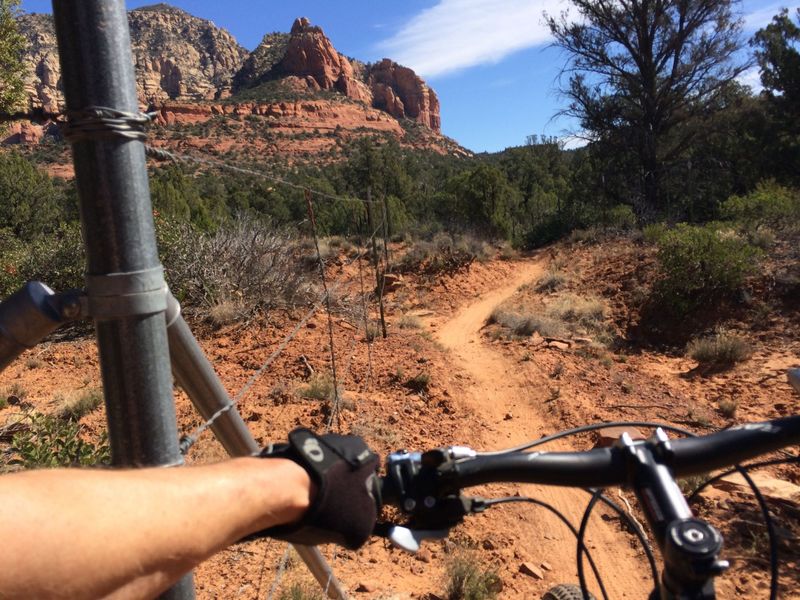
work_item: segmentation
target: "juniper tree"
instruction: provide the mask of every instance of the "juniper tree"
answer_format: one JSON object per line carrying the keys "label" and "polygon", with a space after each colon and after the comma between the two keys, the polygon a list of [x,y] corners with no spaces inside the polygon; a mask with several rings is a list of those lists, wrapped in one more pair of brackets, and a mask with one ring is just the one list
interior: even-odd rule
{"label": "juniper tree", "polygon": [[606,148],[616,148],[635,157],[639,191],[645,203],[640,210],[661,211],[666,194],[662,184],[664,170],[679,160],[690,146],[698,131],[695,123],[713,113],[724,90],[748,65],[735,62],[735,56],[742,46],[740,21],[734,17],[732,9],[735,0],[571,0],[579,16],[574,22],[566,15],[547,19],[557,47],[564,49],[569,56],[565,71],[569,80],[562,90],[570,104],[561,113],[577,118],[590,138],[603,141]]}

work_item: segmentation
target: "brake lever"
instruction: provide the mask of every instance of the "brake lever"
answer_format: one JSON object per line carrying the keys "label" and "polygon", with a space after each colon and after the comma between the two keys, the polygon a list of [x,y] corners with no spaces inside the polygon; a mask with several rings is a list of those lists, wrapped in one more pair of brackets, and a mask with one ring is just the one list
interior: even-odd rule
{"label": "brake lever", "polygon": [[390,525],[385,537],[395,546],[408,552],[415,553],[420,549],[420,543],[425,540],[438,540],[446,538],[449,532],[449,528],[434,530],[416,530],[401,526],[395,525]]}
{"label": "brake lever", "polygon": [[[377,523],[373,534],[387,538],[394,545],[413,554],[419,550],[421,542],[425,540],[438,540],[446,538],[452,526],[461,522],[460,518],[450,526],[432,529],[414,529],[407,526],[390,523]],[[462,516],[469,514],[475,514],[483,512],[488,506],[485,499],[476,497],[472,498],[459,497],[459,502],[464,510]]]}

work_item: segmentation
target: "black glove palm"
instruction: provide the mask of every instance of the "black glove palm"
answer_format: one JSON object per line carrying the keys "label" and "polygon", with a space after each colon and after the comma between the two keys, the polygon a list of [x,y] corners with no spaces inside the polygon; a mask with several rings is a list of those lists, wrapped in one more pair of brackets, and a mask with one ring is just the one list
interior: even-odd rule
{"label": "black glove palm", "polygon": [[365,543],[373,531],[380,502],[376,472],[378,465],[378,456],[372,453],[360,437],[332,434],[319,436],[306,428],[293,430],[289,435],[289,443],[267,447],[260,456],[266,458],[286,458],[294,461],[306,469],[317,488],[317,493],[304,517],[299,523],[267,529],[259,534],[303,545],[316,545],[324,543],[336,543],[351,549],[356,549]]}

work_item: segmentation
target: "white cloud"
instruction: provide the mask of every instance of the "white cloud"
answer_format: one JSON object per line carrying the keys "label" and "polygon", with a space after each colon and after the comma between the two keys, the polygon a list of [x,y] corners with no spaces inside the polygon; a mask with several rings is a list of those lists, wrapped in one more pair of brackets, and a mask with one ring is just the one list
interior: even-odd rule
{"label": "white cloud", "polygon": [[423,76],[432,77],[482,64],[498,62],[510,54],[523,49],[549,42],[550,36],[543,14],[558,16],[568,5],[562,0],[439,0],[438,4],[417,14],[393,36],[380,44],[379,49],[399,63],[410,67]]}
{"label": "white cloud", "polygon": [[760,69],[757,67],[753,67],[740,74],[737,79],[738,83],[749,86],[752,92],[756,94],[763,90],[760,77]]}
{"label": "white cloud", "polygon": [[774,3],[767,6],[762,7],[742,15],[744,23],[744,31],[750,34],[764,27],[771,22],[773,16],[777,15],[786,4]]}

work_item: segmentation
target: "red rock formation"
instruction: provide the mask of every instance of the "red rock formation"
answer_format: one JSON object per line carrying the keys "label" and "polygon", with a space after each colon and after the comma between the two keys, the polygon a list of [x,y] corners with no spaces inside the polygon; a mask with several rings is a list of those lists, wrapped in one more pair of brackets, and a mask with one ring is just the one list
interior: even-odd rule
{"label": "red rock formation", "polygon": [[361,68],[357,74],[350,61],[336,50],[320,27],[311,25],[306,17],[295,19],[284,54],[275,72],[285,76],[312,78],[322,90],[335,89],[347,97],[386,111],[397,119],[407,118],[414,119],[435,131],[440,131],[440,120],[439,103],[437,96],[413,70],[386,59],[366,70],[367,83],[360,80],[365,74]]}
{"label": "red rock formation", "polygon": [[44,134],[45,127],[26,121],[18,121],[11,124],[5,132],[5,136],[0,143],[7,144],[34,144],[38,143]]}
{"label": "red rock formation", "polygon": [[440,108],[438,99],[434,91],[426,85],[424,81],[409,68],[400,65],[388,59],[384,59],[369,69],[368,80],[375,96],[375,106],[385,110],[397,118],[412,118],[422,123],[434,131],[440,131]]}

